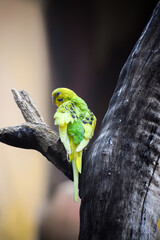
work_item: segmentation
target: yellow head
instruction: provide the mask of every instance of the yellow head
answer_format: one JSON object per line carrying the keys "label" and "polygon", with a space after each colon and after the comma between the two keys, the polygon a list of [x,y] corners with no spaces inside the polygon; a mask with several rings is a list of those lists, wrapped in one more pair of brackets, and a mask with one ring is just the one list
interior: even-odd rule
{"label": "yellow head", "polygon": [[67,88],[59,88],[55,89],[52,93],[52,100],[58,107],[63,103],[67,101],[72,99],[72,98],[76,96],[76,94],[71,90]]}

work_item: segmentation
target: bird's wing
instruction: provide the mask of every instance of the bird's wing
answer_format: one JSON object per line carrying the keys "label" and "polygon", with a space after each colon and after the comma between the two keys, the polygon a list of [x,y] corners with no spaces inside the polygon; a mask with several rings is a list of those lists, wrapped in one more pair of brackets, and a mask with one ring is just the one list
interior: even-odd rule
{"label": "bird's wing", "polygon": [[66,150],[68,154],[71,154],[71,149],[68,134],[67,129],[68,131],[68,124],[73,122],[78,119],[80,113],[79,112],[79,108],[77,108],[73,101],[68,101],[64,103],[60,105],[60,106],[57,110],[54,116],[55,120],[55,125],[59,125],[59,130],[60,138],[65,147]]}
{"label": "bird's wing", "polygon": [[88,111],[82,118],[82,122],[85,133],[84,134],[84,139],[81,141],[76,150],[77,152],[81,151],[86,147],[89,142],[89,141],[92,137],[94,133],[94,131],[96,124],[96,118],[92,112],[90,111]]}

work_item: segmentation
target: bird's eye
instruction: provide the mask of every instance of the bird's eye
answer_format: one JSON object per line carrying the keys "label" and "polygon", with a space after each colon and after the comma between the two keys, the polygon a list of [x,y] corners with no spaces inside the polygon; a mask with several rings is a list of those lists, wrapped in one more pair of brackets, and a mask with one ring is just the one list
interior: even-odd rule
{"label": "bird's eye", "polygon": [[58,92],[57,91],[56,96],[59,96],[60,94],[60,92]]}

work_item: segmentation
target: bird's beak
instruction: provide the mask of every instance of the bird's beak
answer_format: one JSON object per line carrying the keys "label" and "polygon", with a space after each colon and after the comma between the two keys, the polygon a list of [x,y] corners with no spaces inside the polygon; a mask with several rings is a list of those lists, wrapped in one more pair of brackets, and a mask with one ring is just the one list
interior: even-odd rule
{"label": "bird's beak", "polygon": [[55,105],[56,104],[55,97],[56,96],[52,96],[52,101]]}

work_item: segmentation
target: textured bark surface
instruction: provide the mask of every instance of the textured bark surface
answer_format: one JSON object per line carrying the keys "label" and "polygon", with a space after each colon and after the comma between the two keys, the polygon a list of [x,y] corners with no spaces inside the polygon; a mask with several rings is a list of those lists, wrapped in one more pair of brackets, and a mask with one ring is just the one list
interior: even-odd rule
{"label": "textured bark surface", "polygon": [[17,147],[29,149],[34,149],[40,152],[51,162],[60,170],[70,179],[73,180],[72,169],[71,165],[66,159],[66,153],[62,143],[61,142],[57,133],[55,132],[45,123],[41,114],[26,91],[22,91],[12,90],[15,101],[20,109],[27,123],[12,127],[7,127],[0,130],[0,142],[1,142]]}
{"label": "textured bark surface", "polygon": [[103,121],[101,130],[96,140],[92,145],[87,153],[83,166],[81,188],[80,235],[79,239],[97,239],[120,240],[155,239],[156,235],[156,226],[160,213],[160,166],[159,162],[160,152],[160,2],[159,2],[147,26],[135,46],[121,72],[117,86],[113,96],[111,100],[109,108]]}

